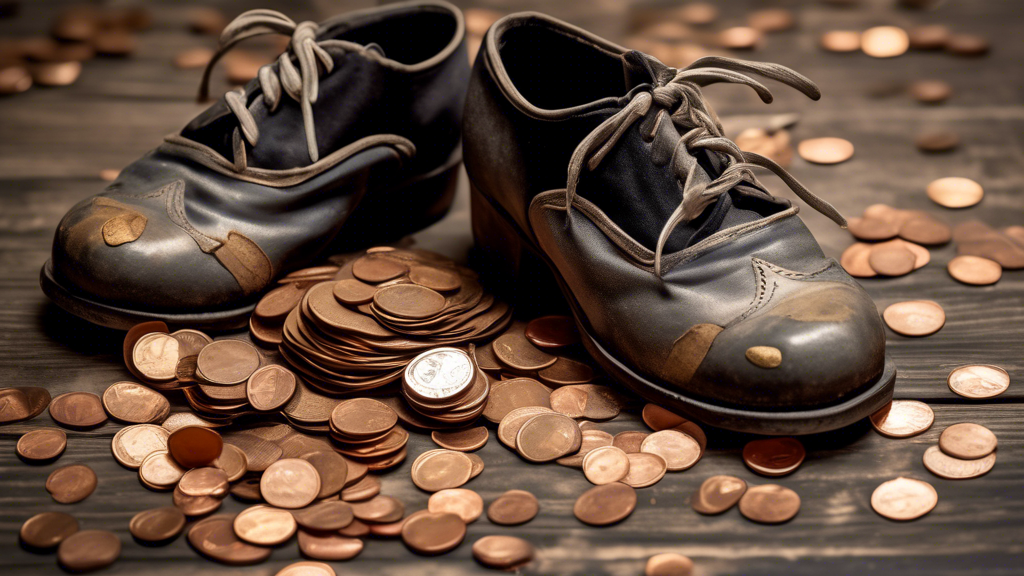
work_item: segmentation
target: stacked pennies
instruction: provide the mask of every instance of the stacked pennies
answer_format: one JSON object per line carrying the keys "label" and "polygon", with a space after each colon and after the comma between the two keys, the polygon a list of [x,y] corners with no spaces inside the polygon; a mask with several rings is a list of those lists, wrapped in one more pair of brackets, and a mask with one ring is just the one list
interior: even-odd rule
{"label": "stacked pennies", "polygon": [[401,463],[406,457],[405,447],[410,434],[398,424],[398,414],[386,404],[371,398],[356,398],[340,402],[332,411],[329,422],[330,436],[334,449],[341,454],[373,470],[383,470]]}
{"label": "stacked pennies", "polygon": [[438,423],[440,427],[454,426],[474,421],[485,409],[490,391],[490,381],[484,373],[478,370],[469,354],[462,350],[449,347],[440,347],[424,352],[411,361],[404,372],[402,383],[402,393],[408,405],[426,420]]}

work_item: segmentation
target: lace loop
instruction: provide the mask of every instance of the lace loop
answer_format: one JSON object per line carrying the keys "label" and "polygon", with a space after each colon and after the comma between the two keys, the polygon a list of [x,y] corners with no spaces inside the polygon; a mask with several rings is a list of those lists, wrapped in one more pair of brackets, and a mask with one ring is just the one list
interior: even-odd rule
{"label": "lace loop", "polygon": [[[701,93],[700,87],[721,82],[750,86],[766,104],[774,99],[767,87],[743,73],[754,73],[789,85],[815,100],[820,99],[820,91],[809,79],[788,68],[776,64],[744,61],[714,56],[699,59],[683,70],[676,71],[672,79],[648,92],[639,92],[619,111],[603,122],[582,140],[574,151],[569,164],[566,191],[566,208],[570,211],[584,165],[593,171],[632,124],[647,115],[653,104],[659,107],[659,114],[668,113],[676,127],[685,131],[673,146],[671,165],[678,179],[683,182],[683,197],[660,231],[655,251],[655,275],[662,276],[662,253],[672,233],[679,224],[695,219],[721,196],[739,184],[746,183],[762,188],[753,171],[754,167],[766,168],[780,177],[794,193],[810,206],[845,228],[847,222],[832,205],[814,194],[774,161],[755,153],[741,151],[736,144],[723,136],[721,124]],[[709,179],[688,152],[699,147],[717,153],[726,167],[717,178]],[[650,132],[644,135],[648,140],[659,138],[660,115],[650,126]]]}

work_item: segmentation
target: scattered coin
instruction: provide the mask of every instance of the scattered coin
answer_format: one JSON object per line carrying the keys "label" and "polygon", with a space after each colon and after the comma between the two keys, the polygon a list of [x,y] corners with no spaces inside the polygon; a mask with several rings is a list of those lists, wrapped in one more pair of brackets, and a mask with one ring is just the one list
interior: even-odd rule
{"label": "scattered coin", "polygon": [[645,405],[642,411],[642,419],[652,430],[657,431],[665,430],[674,428],[686,422],[686,419],[671,412],[657,405],[649,403]]}
{"label": "scattered coin", "polygon": [[677,553],[660,553],[649,558],[645,566],[644,576],[691,576],[694,565],[692,559]]}
{"label": "scattered coin", "polygon": [[846,249],[841,256],[840,262],[845,271],[852,276],[859,278],[869,278],[878,275],[869,263],[868,259],[873,245],[860,242],[857,242]]}
{"label": "scattered coin", "polygon": [[71,392],[56,396],[49,405],[49,412],[54,421],[63,426],[71,428],[91,428],[106,422],[107,416],[100,398],[94,394],[85,392]]}
{"label": "scattered coin", "polygon": [[136,539],[145,542],[165,542],[177,537],[184,529],[186,522],[186,515],[175,507],[171,506],[141,511],[130,520],[129,530]]}
{"label": "scattered coin", "polygon": [[186,516],[193,517],[204,516],[213,512],[220,508],[223,498],[211,496],[190,496],[183,493],[176,487],[172,493],[172,501],[175,507],[179,508]]}
{"label": "scattered coin", "polygon": [[576,453],[557,459],[556,462],[560,465],[582,469],[585,457],[593,450],[600,447],[613,445],[614,439],[609,433],[595,429],[582,430],[582,438],[580,448]]}
{"label": "scattered coin", "polygon": [[519,431],[525,423],[536,415],[553,412],[549,407],[541,406],[525,406],[520,408],[516,408],[509,411],[500,419],[497,434],[499,441],[506,446],[514,450],[516,447],[516,437]]}
{"label": "scattered coin", "polygon": [[432,431],[431,436],[432,440],[438,445],[445,449],[469,452],[477,450],[483,447],[487,442],[489,438],[489,433],[486,427],[482,426],[477,427],[450,431],[442,431],[438,430]]}
{"label": "scattered coin", "polygon": [[414,462],[411,468],[411,474],[414,485],[427,492],[436,492],[441,490],[460,487],[472,478],[472,462],[464,453],[450,450],[437,450],[423,453]]}
{"label": "scattered coin", "polygon": [[964,284],[981,286],[995,284],[1002,277],[1002,266],[997,262],[977,256],[961,255],[952,259],[947,265],[947,270],[951,277]]}
{"label": "scattered coin", "polygon": [[865,54],[877,58],[889,58],[899,56],[906,52],[909,47],[909,37],[903,29],[893,26],[878,26],[864,31],[861,37],[862,49]]}
{"label": "scattered coin", "polygon": [[908,438],[924,432],[930,428],[934,421],[934,414],[931,408],[925,403],[914,400],[893,400],[890,404],[884,407],[870,417],[871,425],[882,435],[894,438]]}
{"label": "scattered coin", "polygon": [[502,535],[490,535],[479,538],[472,546],[472,552],[475,559],[481,564],[489,568],[501,570],[515,570],[529,563],[534,558],[534,548],[529,542],[517,537]]}
{"label": "scattered coin", "polygon": [[885,276],[893,277],[905,275],[914,270],[917,258],[914,254],[901,243],[887,243],[873,245],[868,254],[868,263],[874,271]]}
{"label": "scattered coin", "polygon": [[56,469],[49,474],[45,486],[55,501],[64,504],[70,504],[82,501],[94,491],[97,485],[97,476],[88,466],[80,464],[73,464]]}
{"label": "scattered coin", "polygon": [[340,492],[340,499],[346,502],[351,502],[367,500],[379,494],[381,487],[380,481],[374,476],[366,476],[349,486],[347,486]]}
{"label": "scattered coin", "polygon": [[800,508],[801,501],[796,492],[782,486],[772,484],[749,487],[739,500],[738,504],[741,514],[748,519],[757,522],[767,524],[776,524],[786,522],[795,517]]}
{"label": "scattered coin", "polygon": [[189,69],[202,68],[206,67],[209,62],[212,58],[214,53],[213,50],[206,48],[191,48],[178,53],[174,59],[174,65],[181,69]]}
{"label": "scattered coin", "polygon": [[550,399],[551,391],[535,380],[528,378],[516,378],[495,383],[491,389],[483,415],[488,420],[495,423],[499,423],[515,409],[527,407],[541,407],[550,411]]}
{"label": "scattered coin", "polygon": [[431,495],[428,501],[428,511],[437,513],[445,512],[457,515],[465,524],[469,524],[477,520],[483,514],[483,500],[476,492],[466,489],[457,488],[438,491]]}
{"label": "scattered coin", "polygon": [[247,471],[247,456],[241,449],[234,445],[230,444],[224,444],[221,454],[211,465],[224,471],[228,478],[229,482],[234,482],[242,478]]}
{"label": "scattered coin", "polygon": [[916,146],[921,150],[927,152],[944,152],[952,150],[959,146],[960,138],[958,134],[950,130],[940,130],[936,129],[923,132],[918,135],[915,141]]}
{"label": "scattered coin", "polygon": [[628,517],[636,507],[637,499],[636,491],[631,487],[621,483],[617,482],[594,487],[585,492],[577,499],[573,509],[574,514],[581,522],[595,526],[604,526],[616,523]]}
{"label": "scattered coin", "polygon": [[908,31],[908,38],[910,47],[919,50],[937,50],[945,47],[950,37],[950,32],[947,27],[940,25],[924,25],[913,28]]}
{"label": "scattered coin", "polygon": [[65,539],[60,543],[57,553],[58,562],[66,569],[72,571],[83,571],[94,570],[108,566],[114,562],[119,556],[121,551],[121,543],[117,535],[112,532],[101,530],[86,530],[76,532]]}
{"label": "scattered coin", "polygon": [[691,497],[690,503],[694,510],[701,514],[710,515],[720,514],[732,508],[740,499],[747,490],[747,484],[741,479],[732,476],[716,475],[705,480],[700,487]]}
{"label": "scattered coin", "polygon": [[624,398],[611,388],[607,386],[591,384],[577,384],[564,386],[552,391],[549,397],[549,402],[553,410],[573,418],[586,418],[592,420],[609,420],[618,415],[626,402]]}
{"label": "scattered coin", "polygon": [[256,348],[246,342],[239,340],[218,340],[204,347],[198,356],[197,363],[198,369],[205,380],[213,384],[226,386],[240,384],[246,381],[256,370],[260,366],[261,358]]}
{"label": "scattered coin", "polygon": [[946,46],[947,51],[953,54],[961,56],[980,56],[986,54],[989,50],[989,42],[985,39],[979,36],[967,34],[953,34],[947,39]]}
{"label": "scattered coin", "polygon": [[938,502],[938,496],[935,490],[929,483],[913,479],[899,477],[895,479],[884,482],[875,489],[871,498],[872,508],[880,515],[891,520],[904,521],[914,520],[930,512]]}
{"label": "scattered coin", "polygon": [[[614,435],[612,444],[627,453],[639,453],[643,441],[650,433],[639,431],[625,431]],[[586,440],[586,429],[584,432],[584,440]]]}
{"label": "scattered coin", "polygon": [[401,536],[404,543],[415,552],[428,555],[442,554],[455,548],[462,542],[466,534],[466,525],[457,515],[449,513],[428,512],[411,515],[403,525],[401,531]]}
{"label": "scattered coin", "polygon": [[355,519],[350,504],[336,500],[326,500],[299,510],[295,510],[291,512],[299,526],[305,529],[316,531],[337,531],[347,526]]}
{"label": "scattered coin", "polygon": [[535,416],[524,423],[516,437],[516,448],[520,455],[528,461],[537,463],[552,461],[579,450],[582,442],[582,432],[574,420],[566,416],[555,413],[548,413]]}
{"label": "scattered coin", "polygon": [[848,229],[854,237],[860,240],[869,241],[887,240],[896,237],[899,232],[899,227],[895,222],[885,220],[878,218],[865,217],[863,218],[851,218],[848,222]]}
{"label": "scattered coin", "polygon": [[82,66],[81,62],[75,61],[67,61],[65,62],[43,62],[33,64],[29,69],[34,83],[41,86],[61,87],[73,84],[79,77],[82,70]]}
{"label": "scattered coin", "polygon": [[841,30],[827,31],[821,36],[820,41],[821,46],[827,51],[844,53],[847,52],[853,52],[861,49],[861,35],[859,31]]}
{"label": "scattered coin", "polygon": [[96,54],[107,56],[121,57],[128,56],[136,50],[138,41],[136,35],[127,30],[119,29],[110,29],[106,30],[102,30],[93,38],[92,43],[95,50]]}
{"label": "scattered coin", "polygon": [[34,550],[46,550],[56,547],[67,538],[78,531],[79,527],[77,520],[71,515],[59,512],[44,512],[35,515],[25,521],[20,530],[19,535],[21,542]]}
{"label": "scattered coin", "polygon": [[[344,561],[355,557],[362,551],[364,546],[363,541],[356,537],[348,536],[334,532],[320,533],[313,533],[300,530],[298,534],[298,546],[303,555],[315,559],[331,561]],[[348,528],[358,525],[367,530],[361,536],[369,535],[368,527],[364,524],[354,521]]]}
{"label": "scattered coin", "polygon": [[942,478],[954,480],[976,478],[989,472],[995,464],[997,453],[993,452],[979,459],[962,459],[951,456],[943,452],[940,446],[930,446],[923,455],[923,464],[932,473]]}
{"label": "scattered coin", "polygon": [[377,523],[388,523],[398,521],[404,516],[405,510],[404,504],[400,501],[390,496],[383,495],[379,495],[369,500],[351,504],[354,516],[359,520],[366,522]]}
{"label": "scattered coin", "polygon": [[239,513],[233,520],[233,528],[236,535],[240,540],[259,546],[276,546],[285,542],[293,536],[297,529],[296,521],[291,512],[263,505],[255,505]]}
{"label": "scattered coin", "polygon": [[233,528],[233,517],[229,515],[216,515],[199,521],[189,529],[187,537],[189,542],[195,550],[204,556],[212,560],[231,565],[247,565],[259,563],[270,557],[272,548],[251,545],[239,539],[236,535]]}
{"label": "scattered coin", "polygon": [[799,143],[797,149],[800,156],[806,161],[818,164],[834,164],[844,162],[853,156],[854,148],[850,142],[840,138],[827,137],[804,140]]}
{"label": "scattered coin", "polygon": [[44,388],[36,387],[13,387],[0,389],[0,403],[3,407],[0,411],[0,424],[14,422],[31,419],[38,415],[47,408],[51,401],[50,393]]}
{"label": "scattered coin", "polygon": [[751,27],[739,26],[724,29],[718,34],[717,39],[718,45],[724,48],[736,50],[747,50],[754,49],[762,43],[763,37],[761,32]]}
{"label": "scattered coin", "polygon": [[984,191],[979,184],[970,179],[958,177],[946,177],[931,182],[927,187],[926,191],[929,198],[941,206],[948,208],[964,208],[976,205],[983,199]]}
{"label": "scattered coin", "polygon": [[174,488],[186,471],[170,455],[166,450],[159,450],[148,455],[138,467],[140,481],[147,487],[158,490]]}
{"label": "scattered coin", "polygon": [[295,374],[291,371],[281,366],[275,365],[267,365],[257,370],[249,377],[246,387],[246,397],[254,409],[262,411],[270,411],[279,409],[287,403],[295,393],[297,382]]}
{"label": "scattered coin", "polygon": [[292,458],[279,460],[270,465],[263,474],[260,484],[260,491],[263,498],[271,505],[279,508],[296,509],[306,507],[318,497],[321,486],[320,477],[313,465],[304,460]]}
{"label": "scattered coin", "polygon": [[291,564],[278,571],[275,576],[336,576],[336,573],[330,565],[319,562],[303,561]]}
{"label": "scattered coin", "polygon": [[[913,244],[938,245],[948,243],[952,237],[952,230],[948,225],[933,218],[924,216],[910,216],[900,227],[899,235],[904,240],[903,245],[917,255],[921,252],[927,255],[927,249]],[[915,265],[915,269],[923,265],[920,261]],[[926,260],[930,259],[929,255]]]}
{"label": "scattered coin", "polygon": [[226,497],[230,488],[227,475],[222,469],[212,467],[192,468],[184,474],[177,485],[177,489],[185,495],[197,497],[202,496],[210,496],[218,498]]}
{"label": "scattered coin", "polygon": [[1010,382],[1009,374],[1003,369],[995,366],[979,365],[968,365],[956,368],[951,371],[947,379],[947,384],[952,391],[961,396],[974,399],[983,399],[998,396],[1008,389]]}
{"label": "scattered coin", "polygon": [[67,436],[63,431],[55,428],[43,428],[28,432],[20,437],[16,446],[16,451],[18,455],[26,460],[34,462],[42,462],[55,459],[63,453],[67,444]]}
{"label": "scattered coin", "polygon": [[883,318],[888,326],[896,333],[906,336],[926,336],[934,333],[941,329],[945,322],[945,313],[941,306],[931,301],[918,300],[901,302],[890,305],[883,313]]}
{"label": "scattered coin", "polygon": [[527,324],[524,335],[535,346],[543,348],[560,348],[580,342],[580,337],[573,319],[567,316],[552,315],[535,318]]}
{"label": "scattered coin", "polygon": [[520,371],[531,371],[544,369],[554,364],[558,358],[535,347],[527,338],[524,332],[514,330],[510,330],[496,339],[492,344],[492,348],[497,359],[507,366]]}
{"label": "scattered coin", "polygon": [[1005,269],[1014,270],[1024,268],[1024,245],[1009,235],[998,231],[981,222],[975,220],[959,224],[954,228],[953,237],[957,244],[957,254],[962,255],[970,255],[982,257],[998,262]]}
{"label": "scattered coin", "polygon": [[763,476],[776,477],[787,475],[796,470],[804,460],[806,453],[802,443],[794,438],[768,438],[748,442],[743,448],[743,461],[753,471]]}
{"label": "scattered coin", "polygon": [[146,380],[154,382],[166,382],[174,379],[179,358],[179,341],[166,333],[154,332],[143,336],[136,342],[132,351],[132,363],[134,367]]}
{"label": "scattered coin", "polygon": [[667,464],[661,456],[655,454],[636,452],[627,454],[629,465],[629,473],[621,479],[621,482],[634,488],[642,488],[652,486],[661,480],[667,472]]}
{"label": "scattered coin", "polygon": [[174,431],[167,439],[167,449],[176,462],[186,468],[196,468],[210,465],[221,455],[223,444],[223,439],[218,433],[210,429],[199,426],[187,426]]}
{"label": "scattered coin", "polygon": [[752,11],[748,16],[747,20],[750,27],[760,31],[768,33],[784,31],[793,28],[796,24],[796,20],[795,16],[791,11],[781,8],[769,8]]}
{"label": "scattered coin", "polygon": [[32,85],[32,77],[28,70],[24,67],[19,65],[0,65],[0,94],[7,95],[15,94],[27,91]]}
{"label": "scattered coin", "polygon": [[947,82],[936,80],[921,80],[911,84],[909,88],[911,95],[918,101],[922,103],[935,104],[943,102],[951,96],[952,92],[952,88]]}
{"label": "scattered coin", "polygon": [[508,490],[491,503],[487,509],[487,514],[490,521],[500,525],[517,525],[525,523],[533,519],[539,511],[539,503],[535,496],[529,492],[521,490]]}
{"label": "scattered coin", "polygon": [[147,387],[131,382],[117,382],[106,389],[102,398],[102,404],[111,417],[121,421],[136,424],[159,422],[163,421],[170,413],[170,403],[164,396]]}
{"label": "scattered coin", "polygon": [[700,459],[702,452],[700,445],[694,438],[677,430],[664,430],[653,433],[641,443],[641,452],[657,454],[665,460],[669,471],[681,471],[690,468]]}
{"label": "scattered coin", "polygon": [[320,478],[321,489],[316,498],[322,499],[339,493],[349,482],[351,473],[353,483],[358,481],[355,476],[361,473],[365,475],[368,470],[364,467],[360,468],[354,463],[347,460],[336,452],[323,450],[305,454],[300,457],[311,464],[316,470]]}
{"label": "scattered coin", "polygon": [[585,477],[592,483],[596,485],[602,485],[623,480],[630,473],[631,460],[624,451],[609,445],[595,448],[588,453],[584,458],[582,465]]}
{"label": "scattered coin", "polygon": [[997,448],[997,438],[988,428],[974,423],[959,423],[947,427],[940,436],[938,444],[942,451],[952,457],[967,460],[979,459],[991,454]]}

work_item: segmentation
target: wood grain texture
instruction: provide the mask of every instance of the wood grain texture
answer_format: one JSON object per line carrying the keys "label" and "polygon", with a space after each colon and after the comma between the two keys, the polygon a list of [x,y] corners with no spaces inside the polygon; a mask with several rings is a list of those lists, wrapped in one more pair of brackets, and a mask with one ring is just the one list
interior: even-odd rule
{"label": "wood grain texture", "polygon": [[[795,474],[775,481],[758,477],[745,469],[739,456],[746,436],[708,429],[709,451],[691,471],[669,475],[654,487],[641,490],[637,511],[623,523],[606,529],[587,528],[572,517],[572,503],[589,485],[577,469],[526,464],[493,438],[480,453],[488,468],[468,485],[489,502],[510,488],[529,489],[541,500],[541,514],[525,527],[498,527],[483,519],[470,526],[466,543],[442,558],[422,558],[411,553],[398,541],[370,540],[358,559],[333,565],[343,574],[486,574],[471,558],[470,543],[487,534],[514,534],[535,544],[539,557],[525,573],[638,575],[648,555],[671,550],[692,556],[700,574],[1021,574],[1024,549],[1024,458],[1022,454],[1024,395],[1024,272],[1007,272],[995,287],[964,287],[949,278],[944,266],[956,251],[950,245],[932,251],[932,263],[904,278],[862,281],[881,309],[898,300],[928,298],[943,304],[949,320],[940,333],[919,340],[889,333],[889,352],[899,368],[896,397],[927,400],[937,413],[934,427],[919,437],[903,440],[882,438],[863,423],[842,431],[805,438],[809,458]],[[856,9],[835,8],[818,2],[799,3],[799,30],[770,36],[764,50],[736,56],[785,63],[817,81],[825,97],[815,104],[775,83],[776,103],[765,107],[746,87],[710,86],[705,92],[730,130],[775,113],[798,112],[803,116],[792,137],[841,136],[857,146],[853,160],[837,166],[814,166],[795,158],[791,173],[850,217],[876,202],[926,210],[952,223],[976,218],[997,226],[1024,224],[1024,47],[1016,2],[946,2],[932,13],[899,10],[889,1],[866,1]],[[78,84],[66,89],[38,89],[0,101],[0,384],[46,386],[54,396],[74,389],[101,393],[111,382],[132,378],[121,364],[121,333],[89,325],[50,305],[38,288],[38,270],[48,256],[54,228],[69,207],[104,188],[98,171],[128,164],[203,109],[192,101],[201,73],[174,69],[170,61],[180,49],[214,43],[184,31],[187,5],[166,0],[152,4],[155,28],[143,34],[135,58],[89,61]],[[23,432],[54,424],[46,413],[31,422],[0,426],[0,571],[6,575],[62,574],[53,556],[28,553],[16,543],[21,522],[35,513],[55,509],[76,515],[82,527],[115,530],[125,546],[121,559],[103,574],[271,574],[299,557],[294,540],[275,551],[269,563],[232,569],[201,559],[181,537],[166,547],[148,547],[132,541],[127,522],[139,510],[171,504],[170,494],[148,491],[110,456],[110,440],[121,425],[110,422],[91,432],[70,431],[67,451],[55,464],[29,465],[15,457],[14,445]],[[882,62],[859,54],[826,54],[817,49],[817,36],[829,29],[863,29],[883,22],[905,26],[944,22],[960,31],[983,33],[994,43],[991,55],[979,60],[921,52]],[[704,478],[731,473],[755,484],[774,481],[796,490],[804,502],[800,514],[786,525],[770,527],[746,522],[735,509],[719,517],[700,517],[689,508],[688,497]],[[996,468],[980,479],[948,482],[926,472],[920,459],[945,426],[965,420],[987,425],[1000,439]],[[626,1],[494,1],[475,3],[503,10],[540,9],[619,41],[625,39]],[[894,523],[874,514],[868,500],[879,483],[901,475],[927,480],[938,489],[937,509],[914,523]],[[996,363],[1011,373],[1010,391],[992,401],[970,401],[951,394],[944,381],[951,368],[968,363]],[[464,185],[450,216],[415,238],[419,246],[464,259],[470,244],[468,204]],[[75,462],[88,463],[99,475],[98,491],[81,503],[60,506],[42,488],[51,469]],[[988,193],[980,206],[960,211],[941,210],[926,198],[923,187],[934,178],[956,175],[977,179]],[[942,106],[921,106],[904,94],[875,99],[866,95],[874,85],[937,77],[954,85],[954,96]],[[283,10],[296,19],[317,19],[372,2],[337,0],[247,2],[218,2],[230,16],[256,6]],[[413,433],[407,462],[383,476],[384,492],[404,499],[410,512],[424,507],[428,498],[408,481],[413,457],[434,446],[427,435]],[[20,18],[0,21],[0,36],[42,34],[60,2],[24,1]],[[922,155],[913,146],[914,135],[925,126],[946,126],[961,134],[962,148],[947,155]],[[837,257],[852,241],[849,234],[806,207],[800,214],[830,256]],[[722,25],[741,24],[747,11],[765,5],[755,0],[721,1]],[[610,432],[644,428],[635,409],[601,426]],[[773,192],[800,202],[774,177],[763,178]],[[246,506],[229,497],[221,510],[235,514]],[[185,409],[181,398],[171,396],[175,411]],[[216,75],[214,94],[227,87]]]}

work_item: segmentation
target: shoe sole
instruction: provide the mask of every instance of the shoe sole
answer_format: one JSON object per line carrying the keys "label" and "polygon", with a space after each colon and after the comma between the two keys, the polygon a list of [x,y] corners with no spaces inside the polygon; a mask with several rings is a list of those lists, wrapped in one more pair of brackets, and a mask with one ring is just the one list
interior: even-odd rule
{"label": "shoe sole", "polygon": [[[476,250],[482,252],[483,279],[497,280],[493,285],[520,289],[515,277],[522,268],[531,266],[530,259],[542,263],[558,288],[558,293],[568,304],[585,348],[599,366],[613,378],[648,401],[667,408],[680,415],[717,427],[740,432],[770,435],[806,435],[845,427],[873,414],[891,402],[896,378],[895,363],[886,355],[882,372],[876,379],[862,386],[861,391],[838,404],[806,410],[784,411],[769,411],[720,406],[670,390],[640,374],[620,361],[593,335],[574,297],[549,259],[522,234],[500,207],[496,206],[471,184],[471,204]],[[538,272],[539,266],[534,265],[530,272]],[[536,275],[531,275],[531,282],[536,285]],[[494,261],[500,263],[498,268],[493,266]],[[489,269],[485,263],[493,263]]]}
{"label": "shoe sole", "polygon": [[[395,187],[385,190],[367,192],[366,196],[383,196],[399,195],[422,199],[408,217],[396,216],[393,203],[384,198],[367,203],[362,200],[339,234],[342,238],[335,238],[324,247],[340,251],[347,241],[366,240],[369,233],[346,233],[345,229],[351,223],[354,230],[362,231],[385,228],[373,223],[387,222],[386,228],[393,233],[390,238],[376,234],[370,240],[379,243],[400,238],[433,224],[447,213],[453,201],[461,165],[461,156],[453,155],[454,160],[432,172],[412,178]],[[40,271],[40,284],[44,293],[61,308],[92,323],[120,330],[127,330],[142,322],[160,320],[171,326],[213,331],[233,330],[248,327],[249,318],[259,298],[248,302],[243,306],[229,309],[182,313],[131,309],[96,300],[60,283],[53,271],[52,262],[48,259]],[[390,211],[378,213],[392,206]]]}

